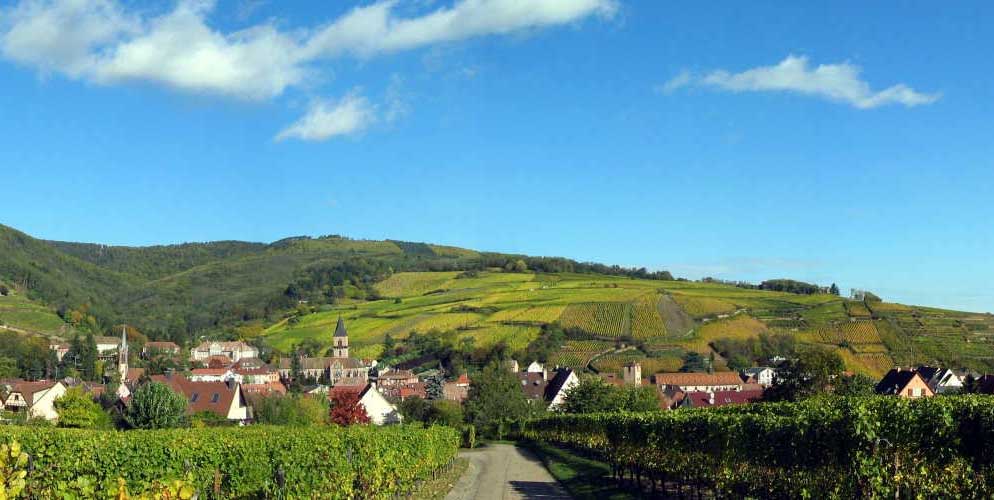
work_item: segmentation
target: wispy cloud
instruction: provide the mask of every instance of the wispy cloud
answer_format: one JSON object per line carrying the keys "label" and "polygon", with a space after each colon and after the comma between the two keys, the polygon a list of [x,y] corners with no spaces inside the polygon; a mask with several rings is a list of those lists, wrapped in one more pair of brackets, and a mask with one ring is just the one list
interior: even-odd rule
{"label": "wispy cloud", "polygon": [[774,66],[762,66],[735,73],[720,69],[699,75],[684,71],[656,89],[667,94],[686,86],[704,86],[732,92],[791,92],[820,97],[849,104],[860,109],[868,109],[891,104],[899,104],[910,107],[934,103],[942,96],[937,93],[925,93],[917,91],[902,83],[877,91],[872,90],[870,84],[861,78],[861,68],[847,62],[835,64],[822,64],[811,68],[807,57],[790,55]]}
{"label": "wispy cloud", "polygon": [[324,100],[316,100],[312,102],[306,114],[297,121],[282,131],[275,138],[276,142],[288,139],[297,139],[305,141],[322,141],[332,137],[350,135],[359,133],[366,129],[376,121],[375,107],[356,89],[351,92],[336,102]]}
{"label": "wispy cloud", "polygon": [[383,0],[353,9],[327,24],[284,31],[272,23],[259,24],[243,30],[228,33],[212,28],[207,21],[216,4],[210,0],[180,0],[170,12],[150,16],[145,10],[130,9],[120,0],[21,0],[10,8],[0,10],[0,55],[48,74],[56,73],[101,84],[113,84],[134,80],[155,82],[172,88],[258,100],[275,97],[317,75],[313,62],[347,56],[368,57],[487,35],[499,35],[572,23],[593,16],[610,17],[617,8],[615,0],[462,0],[408,18],[397,15],[399,0]]}

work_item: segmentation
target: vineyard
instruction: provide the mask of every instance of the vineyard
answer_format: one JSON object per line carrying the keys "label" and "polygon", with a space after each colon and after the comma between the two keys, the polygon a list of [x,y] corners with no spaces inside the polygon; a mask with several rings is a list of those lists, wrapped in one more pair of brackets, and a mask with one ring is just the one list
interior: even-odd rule
{"label": "vineyard", "polygon": [[695,297],[679,294],[674,294],[673,298],[688,314],[696,318],[710,317],[734,312],[738,307],[734,304],[720,299],[708,297]]}
{"label": "vineyard", "polygon": [[821,399],[795,403],[771,403],[648,414],[604,414],[556,415],[530,422],[525,431],[527,438],[573,448],[594,455],[611,464],[616,477],[626,476],[647,491],[683,497],[788,498],[990,498],[994,493],[994,401],[980,396],[909,399],[895,398]]}
{"label": "vineyard", "polygon": [[633,305],[631,309],[631,337],[638,339],[647,339],[655,337],[664,337],[666,334],[666,329],[662,318],[659,313],[659,295],[655,294],[648,294],[638,299]]}
{"label": "vineyard", "polygon": [[451,428],[396,426],[379,428],[373,426],[293,428],[262,427],[113,432],[2,426],[0,430],[0,443],[18,442],[30,457],[31,469],[27,474],[25,491],[30,498],[105,498],[119,489],[119,478],[130,492],[148,491],[158,482],[181,480],[200,493],[201,498],[233,499],[248,498],[393,498],[410,493],[419,481],[430,478],[453,461],[459,446],[459,434]]}
{"label": "vineyard", "polygon": [[560,318],[560,322],[564,328],[576,328],[588,332],[611,337],[620,337],[629,335],[630,329],[630,311],[631,305],[626,303],[591,303],[589,304],[575,304],[567,307]]}
{"label": "vineyard", "polygon": [[[476,347],[492,346],[501,341],[523,351],[544,325],[555,323],[571,331],[570,339],[620,340],[636,347],[648,364],[669,369],[676,365],[671,355],[664,361],[652,361],[654,350],[694,351],[707,356],[716,340],[753,338],[765,332],[791,335],[801,344],[819,344],[843,350],[848,369],[875,376],[891,362],[906,365],[929,363],[987,371],[994,368],[994,316],[965,313],[879,302],[862,303],[830,295],[800,295],[685,281],[652,281],[586,274],[509,273],[492,270],[470,275],[447,272],[396,273],[377,285],[379,291],[390,299],[371,301],[346,300],[276,322],[259,333],[274,349],[285,352],[307,338],[329,346],[338,316],[346,320],[353,348],[367,356],[378,354],[387,335],[401,340],[412,332],[456,332],[451,338],[474,338]],[[570,366],[582,366],[587,359],[583,353],[564,350],[551,361]]]}
{"label": "vineyard", "polygon": [[613,348],[613,344],[609,342],[597,341],[567,341],[561,350],[553,355],[549,360],[549,364],[553,366],[564,366],[574,368],[581,368],[585,367],[593,356],[600,353]]}

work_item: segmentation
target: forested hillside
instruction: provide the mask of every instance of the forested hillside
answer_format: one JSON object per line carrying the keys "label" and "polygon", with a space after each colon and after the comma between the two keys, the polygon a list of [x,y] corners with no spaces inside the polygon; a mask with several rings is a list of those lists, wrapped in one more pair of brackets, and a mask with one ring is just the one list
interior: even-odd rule
{"label": "forested hillside", "polygon": [[458,248],[410,242],[355,240],[337,236],[287,238],[270,244],[238,242],[215,242],[136,248],[38,240],[15,229],[0,225],[0,282],[8,283],[26,298],[48,306],[73,327],[104,331],[111,325],[125,323],[135,325],[150,337],[184,342],[198,334],[225,334],[240,326],[260,327],[279,321],[288,310],[303,302],[316,305],[375,299],[380,296],[374,284],[400,271],[460,271],[519,265],[538,270],[599,273],[645,277],[671,277],[666,273],[650,273],[645,270],[579,263],[566,259],[484,253]]}
{"label": "forested hillside", "polygon": [[[338,316],[347,319],[356,355],[367,357],[392,357],[414,363],[418,354],[431,358],[483,359],[496,354],[540,358],[551,363],[611,372],[630,361],[641,360],[646,372],[737,368],[760,364],[803,345],[820,345],[837,351],[851,370],[877,376],[895,364],[932,363],[984,371],[994,369],[994,318],[990,314],[966,313],[888,303],[868,293],[862,301],[836,296],[838,289],[782,279],[757,284],[675,281],[669,273],[574,262],[567,259],[498,254],[412,242],[355,240],[337,236],[287,238],[273,243],[217,242],[136,248],[42,241],[0,225],[0,282],[12,292],[0,300],[0,322],[25,331],[54,335],[77,331],[108,332],[111,325],[131,324],[152,339],[170,339],[186,344],[203,335],[251,340],[284,352],[303,347],[316,353],[325,349]],[[415,332],[433,340],[414,349],[396,346]]]}

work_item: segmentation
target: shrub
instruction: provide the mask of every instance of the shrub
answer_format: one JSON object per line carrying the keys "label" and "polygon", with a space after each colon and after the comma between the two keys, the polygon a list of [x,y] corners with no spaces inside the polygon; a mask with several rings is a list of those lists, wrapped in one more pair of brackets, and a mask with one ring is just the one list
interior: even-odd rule
{"label": "shrub", "polygon": [[[179,480],[199,492],[210,492],[209,498],[389,498],[409,492],[418,481],[426,479],[451,462],[457,452],[460,441],[459,431],[443,427],[422,428],[409,426],[299,427],[269,427],[111,431],[97,431],[70,429],[32,429],[4,425],[0,430],[0,442],[17,441],[34,462],[34,469],[26,478],[31,497],[65,497],[59,493],[69,487],[80,492],[110,493],[122,490],[117,480],[123,477],[128,492],[155,492],[158,485],[170,485]],[[69,498],[90,498],[95,493],[79,493]]]}
{"label": "shrub", "polygon": [[179,427],[186,424],[186,397],[175,392],[167,385],[157,382],[151,382],[140,386],[134,393],[124,417],[128,425],[137,429],[158,429]]}

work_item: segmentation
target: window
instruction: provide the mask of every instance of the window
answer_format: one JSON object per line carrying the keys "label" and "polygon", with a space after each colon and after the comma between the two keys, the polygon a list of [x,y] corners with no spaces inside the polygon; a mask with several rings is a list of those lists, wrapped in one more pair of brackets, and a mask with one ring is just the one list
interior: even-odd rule
{"label": "window", "polygon": [[219,401],[220,396],[219,393],[214,393],[211,399],[211,403],[218,403]]}
{"label": "window", "polygon": [[197,402],[199,398],[199,393],[194,393],[191,397],[190,402],[193,403]]}

